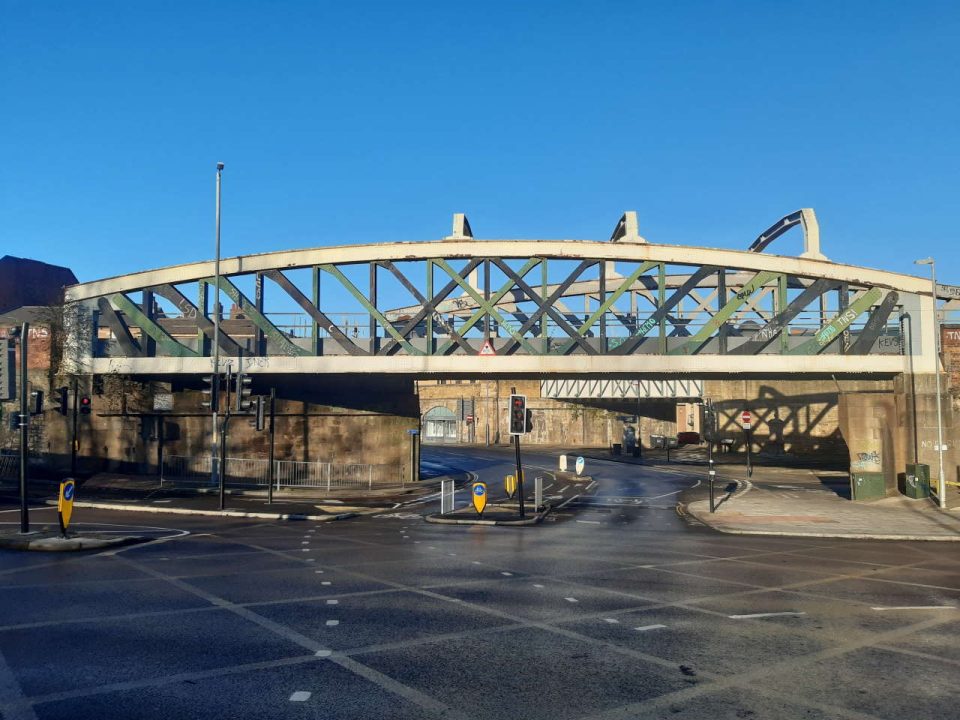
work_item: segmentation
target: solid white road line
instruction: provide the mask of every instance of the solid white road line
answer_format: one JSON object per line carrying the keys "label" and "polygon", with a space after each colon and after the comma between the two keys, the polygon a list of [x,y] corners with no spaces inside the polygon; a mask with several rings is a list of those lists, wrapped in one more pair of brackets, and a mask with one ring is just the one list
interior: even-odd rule
{"label": "solid white road line", "polygon": [[920,610],[953,610],[957,609],[957,606],[951,605],[943,605],[939,606],[901,606],[879,607],[873,607],[870,609],[877,611],[896,611],[903,610],[907,611]]}
{"label": "solid white road line", "polygon": [[801,616],[807,614],[804,612],[800,612],[787,611],[783,612],[760,613],[750,614],[729,615],[728,617],[732,619],[744,619],[761,618],[781,616]]}
{"label": "solid white road line", "polygon": [[646,626],[642,626],[634,628],[636,631],[640,631],[642,632],[651,630],[658,629],[666,628],[666,626],[662,624],[653,624]]}

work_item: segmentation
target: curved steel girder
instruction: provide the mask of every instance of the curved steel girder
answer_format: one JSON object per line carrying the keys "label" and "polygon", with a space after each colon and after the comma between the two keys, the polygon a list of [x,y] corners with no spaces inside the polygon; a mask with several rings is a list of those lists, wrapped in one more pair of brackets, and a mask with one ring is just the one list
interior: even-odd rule
{"label": "curved steel girder", "polygon": [[[227,276],[249,274],[271,270],[385,261],[424,261],[437,258],[452,259],[497,258],[510,259],[544,258],[548,259],[641,262],[662,262],[669,265],[712,266],[757,273],[764,271],[806,278],[821,278],[921,295],[931,295],[930,282],[925,278],[807,258],[780,256],[754,252],[684,246],[648,244],[625,244],[595,241],[457,240],[340,246],[275,252],[221,259],[221,274]],[[202,280],[213,275],[214,269],[212,260],[146,271],[69,286],[66,291],[66,301],[81,301],[121,292],[129,292],[167,283],[176,284]]]}

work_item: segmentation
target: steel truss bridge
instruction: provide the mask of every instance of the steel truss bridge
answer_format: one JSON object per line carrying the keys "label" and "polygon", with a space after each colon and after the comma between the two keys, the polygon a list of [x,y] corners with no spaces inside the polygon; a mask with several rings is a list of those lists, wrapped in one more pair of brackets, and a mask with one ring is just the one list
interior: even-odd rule
{"label": "steel truss bridge", "polygon": [[[241,256],[223,260],[217,289],[213,261],[174,266],[80,284],[67,288],[66,325],[83,372],[163,375],[210,372],[215,306],[220,300],[220,358],[256,373],[384,373],[447,376],[497,375],[574,377],[703,376],[707,374],[894,374],[925,365],[933,368],[933,295],[927,279],[829,262],[821,253],[816,218],[808,209],[781,218],[744,251],[647,243],[638,233],[635,213],[624,214],[609,240],[476,240],[464,215],[455,215],[453,234],[441,240],[326,247]],[[798,257],[766,253],[771,242],[796,225],[803,230],[804,252]],[[937,295],[947,308],[960,304],[960,288],[939,285]]]}

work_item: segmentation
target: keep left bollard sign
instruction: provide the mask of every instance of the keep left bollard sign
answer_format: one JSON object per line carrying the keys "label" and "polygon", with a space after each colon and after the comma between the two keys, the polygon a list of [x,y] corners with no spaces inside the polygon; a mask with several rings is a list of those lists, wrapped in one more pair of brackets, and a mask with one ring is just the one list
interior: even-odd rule
{"label": "keep left bollard sign", "polygon": [[75,494],[75,482],[72,478],[64,481],[60,485],[60,491],[58,503],[58,515],[62,533],[65,534],[70,522]]}
{"label": "keep left bollard sign", "polygon": [[481,482],[476,482],[472,484],[472,499],[473,505],[478,514],[482,514],[486,504],[487,496],[487,487],[485,483]]}

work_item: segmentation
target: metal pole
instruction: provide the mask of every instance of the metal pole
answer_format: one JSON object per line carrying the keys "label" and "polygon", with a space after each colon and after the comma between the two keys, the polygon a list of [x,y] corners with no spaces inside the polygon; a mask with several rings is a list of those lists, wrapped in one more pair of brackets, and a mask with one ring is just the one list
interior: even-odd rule
{"label": "metal pole", "polygon": [[220,258],[221,194],[221,177],[224,165],[221,161],[216,164],[216,198],[215,221],[215,251],[213,312],[214,316],[213,359],[211,402],[212,418],[211,477],[211,483],[215,485],[220,484],[219,478],[220,472],[218,465],[218,413],[220,381],[219,371],[220,299]]}
{"label": "metal pole", "polygon": [[[519,513],[521,519],[525,518],[524,493],[520,447],[520,435],[512,435],[515,446],[515,455],[519,504]],[[511,387],[511,395],[516,394],[516,387]]]}
{"label": "metal pole", "polygon": [[29,532],[29,515],[27,491],[28,427],[29,419],[27,362],[28,352],[28,340],[29,322],[24,322],[21,327],[20,342],[20,412],[19,419],[20,441],[20,466],[19,471],[21,510],[21,533],[25,534]]}
{"label": "metal pole", "polygon": [[710,432],[710,436],[707,440],[708,458],[709,496],[710,513],[715,513],[715,474],[713,454],[713,443],[715,436],[715,419],[713,412],[712,404],[707,407],[708,419],[708,429]]}
{"label": "metal pole", "polygon": [[231,396],[232,368],[228,362],[226,374],[226,394],[225,411],[223,419],[221,423],[219,455],[221,460],[219,470],[219,510],[225,510],[225,504],[226,451],[227,435],[231,409]]}
{"label": "metal pole", "polygon": [[78,382],[77,378],[73,378],[72,388],[73,392],[72,407],[72,425],[71,448],[71,477],[76,479],[78,446]]}
{"label": "metal pole", "polygon": [[941,386],[940,375],[940,335],[939,320],[937,310],[937,292],[935,274],[935,262],[931,259],[930,265],[931,269],[932,303],[935,337],[935,351],[934,366],[936,382],[937,424],[939,471],[938,490],[938,504],[941,509],[947,508],[944,460]]}
{"label": "metal pole", "polygon": [[746,429],[744,430],[746,442],[746,462],[747,476],[752,477],[751,438],[752,429]]}
{"label": "metal pole", "polygon": [[276,395],[275,388],[271,388],[270,395],[269,420],[269,433],[270,437],[269,444],[268,494],[268,504],[272,504],[273,496],[273,486],[275,470],[275,458],[274,454],[275,448],[275,401]]}

